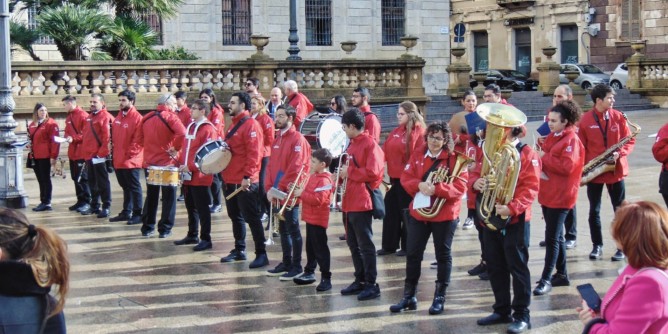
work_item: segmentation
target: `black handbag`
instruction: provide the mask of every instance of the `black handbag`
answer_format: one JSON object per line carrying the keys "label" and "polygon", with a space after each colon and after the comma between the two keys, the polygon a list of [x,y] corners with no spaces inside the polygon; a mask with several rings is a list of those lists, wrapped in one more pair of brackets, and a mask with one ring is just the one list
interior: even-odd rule
{"label": "black handbag", "polygon": [[26,168],[34,168],[36,167],[36,163],[34,158],[32,155],[32,153],[29,153],[26,160]]}
{"label": "black handbag", "polygon": [[383,197],[382,193],[379,188],[371,190],[369,183],[365,183],[366,187],[369,192],[371,198],[373,210],[372,208],[372,215],[374,219],[383,219],[385,215],[385,206]]}

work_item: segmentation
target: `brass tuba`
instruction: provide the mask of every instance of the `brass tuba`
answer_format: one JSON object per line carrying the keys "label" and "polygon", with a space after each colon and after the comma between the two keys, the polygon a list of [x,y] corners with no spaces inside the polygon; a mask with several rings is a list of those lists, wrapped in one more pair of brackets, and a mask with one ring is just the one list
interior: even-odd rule
{"label": "brass tuba", "polygon": [[[445,182],[451,184],[455,179],[460,177],[460,175],[467,167],[469,163],[474,160],[462,154],[457,154],[457,158],[451,174],[448,177],[448,171],[446,166],[440,166],[435,170],[429,173],[425,182],[429,183],[433,185],[437,183]],[[431,207],[418,209],[416,210],[419,215],[425,218],[432,218],[437,216],[446,201],[444,198],[437,198],[434,202]]]}
{"label": "brass tuba", "polygon": [[[481,175],[486,181],[486,185],[481,194],[481,200],[476,209],[479,216],[491,230],[498,230],[491,220],[495,214],[495,205],[499,204],[506,205],[512,200],[517,182],[521,166],[520,155],[516,147],[507,141],[508,132],[513,128],[525,124],[527,120],[526,115],[518,109],[508,105],[493,103],[486,103],[478,106],[476,110],[479,116],[487,122],[485,138],[482,145],[483,161]],[[504,220],[509,217],[499,217]]]}

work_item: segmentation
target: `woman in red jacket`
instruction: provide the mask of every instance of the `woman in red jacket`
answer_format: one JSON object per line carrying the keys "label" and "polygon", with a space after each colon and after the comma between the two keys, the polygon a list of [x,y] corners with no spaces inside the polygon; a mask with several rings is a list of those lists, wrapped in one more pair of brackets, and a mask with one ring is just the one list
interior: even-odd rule
{"label": "woman in red jacket", "polygon": [[272,118],[270,117],[266,108],[264,99],[260,96],[251,97],[251,117],[253,118],[259,123],[263,133],[263,151],[259,181],[261,204],[262,220],[264,220],[268,217],[270,205],[267,198],[264,186],[267,165],[269,161],[271,153],[271,147],[274,141],[275,135],[275,127]]}
{"label": "woman in red jacket", "polygon": [[55,142],[54,137],[59,135],[59,128],[55,120],[49,118],[47,109],[45,105],[41,103],[37,103],[34,108],[33,113],[33,120],[27,129],[31,144],[31,154],[35,162],[33,168],[35,172],[39,186],[40,192],[40,204],[33,209],[33,211],[48,211],[52,210],[51,204],[52,190],[52,185],[50,175],[51,168],[54,166],[59,153],[60,144]]}
{"label": "woman in red jacket", "polygon": [[662,127],[657,134],[657,136],[652,148],[652,152],[655,159],[662,164],[661,172],[659,179],[659,191],[662,195],[666,206],[668,206],[668,123]]}
{"label": "woman in red jacket", "polygon": [[[220,138],[225,138],[224,110],[217,102],[216,97],[212,89],[207,88],[200,91],[199,98],[210,104],[210,112],[207,117],[217,130]],[[213,176],[213,180],[210,188],[211,200],[210,212],[214,213],[222,211],[222,186],[223,182],[219,173],[217,173]]]}
{"label": "woman in red jacket", "polygon": [[[541,278],[533,292],[534,295],[543,295],[549,293],[553,286],[568,286],[569,282],[566,269],[566,249],[564,243],[564,224],[569,211],[574,207],[577,199],[584,162],[584,147],[576,133],[574,125],[580,120],[581,111],[578,105],[571,101],[563,101],[552,107],[548,117],[548,122],[551,132],[545,139],[539,154],[542,162],[538,200],[541,205],[546,225],[545,237],[546,245],[545,263]],[[556,265],[557,275],[551,275]]]}
{"label": "woman in red jacket", "polygon": [[[399,312],[406,309],[414,310],[417,308],[416,289],[421,273],[421,263],[427,243],[432,235],[437,263],[437,277],[433,302],[429,310],[430,315],[443,313],[446,289],[449,284],[452,267],[451,245],[458,222],[461,199],[467,188],[468,171],[465,165],[458,171],[453,171],[459,156],[454,150],[454,145],[450,129],[446,122],[437,122],[429,125],[426,131],[427,146],[414,151],[401,177],[401,183],[408,193],[415,197],[410,205],[410,215],[407,227],[408,233],[406,274],[403,300],[389,308],[391,312]],[[419,211],[420,203],[429,203],[427,210],[433,208],[435,215],[426,217]],[[447,178],[440,180],[425,181],[432,172],[446,172]],[[444,201],[440,210],[435,209],[437,200]]]}
{"label": "woman in red jacket", "polygon": [[400,246],[397,256],[404,256],[406,252],[406,239],[407,209],[412,197],[406,193],[400,182],[401,175],[410,157],[417,147],[423,145],[424,141],[425,123],[415,104],[409,101],[404,101],[399,106],[397,113],[398,126],[390,133],[383,145],[387,167],[387,173],[390,178],[391,187],[384,197],[386,213],[383,221],[382,248],[377,251],[377,255],[383,255],[395,253]]}

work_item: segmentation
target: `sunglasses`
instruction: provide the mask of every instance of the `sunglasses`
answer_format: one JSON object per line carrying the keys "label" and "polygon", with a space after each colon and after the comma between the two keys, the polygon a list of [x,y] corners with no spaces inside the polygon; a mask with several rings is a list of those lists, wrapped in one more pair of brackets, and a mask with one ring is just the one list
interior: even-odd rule
{"label": "sunglasses", "polygon": [[245,86],[252,86],[253,84],[249,82],[245,83]]}
{"label": "sunglasses", "polygon": [[330,102],[330,106],[332,106],[336,105],[336,102]]}

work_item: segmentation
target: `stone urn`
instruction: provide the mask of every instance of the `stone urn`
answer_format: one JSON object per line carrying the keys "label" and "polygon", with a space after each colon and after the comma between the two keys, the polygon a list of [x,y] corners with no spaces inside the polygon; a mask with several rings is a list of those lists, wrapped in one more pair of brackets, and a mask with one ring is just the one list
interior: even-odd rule
{"label": "stone urn", "polygon": [[354,50],[356,49],[357,43],[356,41],[344,41],[340,43],[341,45],[341,49],[346,52],[347,55],[351,55]]}
{"label": "stone urn", "polygon": [[546,56],[548,61],[552,61],[552,56],[557,53],[556,52],[557,48],[553,46],[543,47],[542,50],[543,54]]}
{"label": "stone urn", "polygon": [[510,99],[511,95],[512,95],[513,91],[509,89],[502,89],[501,92],[501,97],[506,100]]}
{"label": "stone urn", "polygon": [[414,47],[417,43],[417,40],[420,38],[410,35],[406,35],[408,36],[401,37],[400,40],[401,45],[405,47],[406,48],[406,52],[405,54],[400,57],[402,58],[415,58],[417,57],[409,54],[409,50]]}
{"label": "stone urn", "polygon": [[475,72],[473,73],[473,77],[476,81],[477,82],[477,86],[475,87],[484,87],[484,82],[487,78],[487,73],[489,72],[483,71],[478,71],[480,72]]}
{"label": "stone urn", "polygon": [[250,42],[252,45],[256,47],[257,51],[254,55],[251,56],[251,58],[256,59],[267,59],[270,57],[266,55],[263,52],[264,47],[269,43],[269,36],[261,35],[257,35],[255,34],[250,36]]}
{"label": "stone urn", "polygon": [[569,80],[569,84],[572,83],[574,83],[574,80],[578,78],[580,74],[578,71],[564,71],[565,78]]}
{"label": "stone urn", "polygon": [[632,42],[631,43],[631,47],[635,52],[636,53],[632,56],[644,56],[644,54],[643,53],[646,46],[646,40],[637,40]]}
{"label": "stone urn", "polygon": [[457,61],[460,61],[462,56],[465,54],[466,50],[466,48],[462,47],[452,47],[451,49],[451,53],[455,58],[456,56]]}

